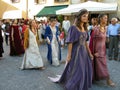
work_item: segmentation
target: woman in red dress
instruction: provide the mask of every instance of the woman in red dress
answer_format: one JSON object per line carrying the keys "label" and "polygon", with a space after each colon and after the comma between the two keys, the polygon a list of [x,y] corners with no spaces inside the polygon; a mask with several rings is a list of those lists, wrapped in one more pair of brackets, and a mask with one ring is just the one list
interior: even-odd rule
{"label": "woman in red dress", "polygon": [[108,85],[112,86],[116,86],[115,85],[110,78],[107,66],[106,55],[106,44],[105,46],[106,38],[106,32],[107,18],[108,18],[106,14],[103,14],[99,15],[99,25],[95,27],[93,33],[92,32],[90,43],[93,43],[90,45],[91,51],[93,54],[95,58],[94,57],[93,66],[93,81],[98,80],[100,80],[105,79]]}
{"label": "woman in red dress", "polygon": [[18,56],[24,53],[24,49],[22,41],[22,37],[20,32],[19,27],[17,24],[17,20],[14,20],[13,23],[10,28],[10,56],[18,55]]}

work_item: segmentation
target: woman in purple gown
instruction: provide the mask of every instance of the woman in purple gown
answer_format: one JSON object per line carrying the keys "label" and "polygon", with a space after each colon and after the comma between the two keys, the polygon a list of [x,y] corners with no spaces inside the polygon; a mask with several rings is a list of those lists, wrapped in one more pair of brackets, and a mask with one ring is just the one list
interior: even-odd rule
{"label": "woman in purple gown", "polygon": [[87,29],[88,15],[88,11],[86,9],[82,9],[77,16],[75,25],[71,26],[68,32],[68,35],[66,39],[66,43],[68,43],[68,47],[67,60],[67,64],[63,73],[59,81],[59,83],[63,84],[63,85],[65,89],[66,90],[88,90],[88,88],[90,88],[92,84],[92,63],[91,59],[93,59],[93,57],[91,53],[87,44],[87,36],[88,38]]}

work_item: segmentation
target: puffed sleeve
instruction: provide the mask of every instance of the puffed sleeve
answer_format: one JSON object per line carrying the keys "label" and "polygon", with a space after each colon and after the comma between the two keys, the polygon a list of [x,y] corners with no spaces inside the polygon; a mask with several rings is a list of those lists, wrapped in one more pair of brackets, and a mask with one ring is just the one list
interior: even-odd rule
{"label": "puffed sleeve", "polygon": [[71,26],[68,31],[68,34],[66,39],[66,43],[72,43],[76,42],[79,38],[78,36],[78,32],[75,26]]}

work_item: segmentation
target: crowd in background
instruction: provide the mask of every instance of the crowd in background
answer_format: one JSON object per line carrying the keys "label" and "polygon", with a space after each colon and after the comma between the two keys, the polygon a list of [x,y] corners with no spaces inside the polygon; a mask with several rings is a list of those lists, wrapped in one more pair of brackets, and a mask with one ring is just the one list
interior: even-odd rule
{"label": "crowd in background", "polygon": [[[0,20],[1,24],[0,26],[1,28],[1,33],[4,38],[6,45],[10,45],[10,56],[18,55],[19,56],[24,53],[24,33],[27,27],[28,29],[29,27],[29,22],[32,20],[24,19],[17,19],[13,20],[7,19],[3,19],[5,20]],[[120,33],[119,26],[119,18],[113,17],[109,22],[108,20],[107,26],[107,30],[106,35],[107,33],[106,42],[106,48],[110,47],[109,48],[109,52],[108,57],[109,55],[109,60],[112,60],[114,58],[116,60],[118,60],[119,46],[119,38],[118,34]],[[59,27],[59,32],[60,44],[62,50],[66,44],[65,43],[65,39],[67,35],[68,30],[72,24],[68,18],[69,17],[65,16],[63,21],[60,23],[56,16],[56,26]],[[50,25],[50,20],[48,19],[47,21],[43,20],[37,21],[35,19],[37,26],[37,31],[39,43],[44,44],[45,42],[45,33],[46,27]],[[89,21],[88,27],[89,43],[90,41],[90,37],[94,29],[94,27],[98,26],[98,18],[96,17],[91,17]],[[3,47],[2,45],[3,39],[1,39],[1,47]],[[0,52],[3,53],[3,48]],[[112,58],[113,53],[114,51],[114,55]],[[1,53],[1,58],[2,56],[2,54]],[[113,30],[114,29],[116,30]]]}
{"label": "crowd in background", "polygon": [[[88,75],[85,77],[81,76],[83,80],[78,80],[78,82],[76,82],[75,86],[66,85],[67,90],[73,90],[70,88],[78,88],[75,90],[78,90],[79,87],[86,88],[86,87],[83,82],[86,78],[90,82],[86,82],[87,88],[91,86],[91,76],[93,76],[93,83],[96,80],[106,79],[108,85],[113,86],[115,85],[110,78],[109,73],[107,68],[106,53],[106,48],[108,48],[108,59],[117,61],[120,59],[119,56],[119,48],[120,26],[119,19],[115,17],[113,17],[109,22],[108,19],[108,15],[104,14],[98,17],[91,17],[88,25],[87,17],[88,19],[88,14],[86,10],[82,10],[79,14],[75,20],[74,24],[71,23],[67,16],[65,16],[63,21],[64,22],[60,23],[56,16],[52,16],[46,21],[42,20],[40,21],[24,19],[4,20],[0,20],[0,59],[2,59],[4,51],[3,44],[3,43],[5,39],[5,45],[10,46],[10,50],[9,55],[12,56],[20,56],[24,53],[23,63],[22,61],[21,69],[37,68],[41,69],[45,69],[43,61],[39,50],[39,46],[40,44],[44,44],[46,43],[48,48],[47,57],[49,63],[55,66],[59,66],[60,65],[61,57],[61,49],[65,49],[64,48],[67,42],[68,46],[68,50],[67,63],[68,63],[64,72],[60,80],[60,82],[64,83],[65,81],[69,84],[73,84],[73,82],[67,77],[69,77],[68,72],[70,70],[72,76],[70,77],[74,77],[74,75],[80,75],[79,73],[75,72],[75,70],[81,73],[83,73],[83,75]],[[83,85],[83,86],[76,87],[76,86],[79,82],[84,84]],[[83,58],[85,60],[82,64],[78,66],[79,65],[75,62],[82,62]],[[93,59],[92,64],[91,63],[90,59]],[[83,65],[87,63],[87,67],[82,65]],[[87,44],[88,42],[89,46],[88,48]],[[82,47],[85,45],[86,48]],[[84,69],[80,69],[78,68],[83,68],[84,67]],[[76,61],[73,60],[75,59]],[[75,79],[70,79],[73,80]],[[93,75],[92,74],[93,71]]]}
{"label": "crowd in background", "polygon": [[[1,33],[4,38],[6,45],[10,45],[10,56],[18,55],[19,56],[24,53],[24,33],[27,27],[28,29],[29,27],[29,22],[32,20],[24,19],[17,19],[13,20],[7,19],[3,19],[5,20],[0,20],[1,24],[0,26],[1,28]],[[119,26],[119,18],[113,17],[109,22],[108,20],[107,26],[107,30],[106,35],[107,33],[106,42],[106,48],[110,47],[109,48],[109,60],[112,60],[114,58],[116,60],[118,60],[119,46],[119,38],[118,33],[120,33]],[[67,35],[68,30],[72,24],[66,15],[65,17],[64,15],[64,20],[60,23],[56,16],[56,26],[59,27],[59,35],[61,47],[62,50],[66,44],[65,43],[65,38]],[[45,33],[46,27],[50,25],[50,20],[48,19],[47,21],[43,20],[37,21],[35,20],[37,25],[37,29],[39,44],[44,44],[45,42]],[[89,43],[90,41],[90,37],[94,29],[94,27],[98,26],[98,18],[96,17],[91,17],[89,21],[88,27]],[[0,52],[3,53],[3,48]],[[2,45],[3,39],[0,40],[2,40],[1,43]],[[113,53],[114,51],[114,55],[112,58]],[[111,30],[111,29],[115,29],[116,30]],[[2,56],[2,54],[1,53],[1,58]]]}
{"label": "crowd in background", "polygon": [[[24,41],[24,33],[27,27],[28,29],[29,25],[29,22],[32,20],[24,19],[2,19],[4,20],[0,20],[1,24],[0,26],[1,28],[1,33],[4,39],[7,46],[10,45],[10,56],[18,55],[19,56],[24,53],[24,46],[23,48],[24,44],[23,45]],[[37,31],[38,35],[39,43],[45,43],[45,30],[46,28],[49,24],[49,20],[47,21],[44,20],[38,21],[35,20],[35,21],[37,24]],[[68,30],[70,26],[70,22],[65,16],[65,19],[67,20],[63,21],[63,26],[62,26],[63,28],[58,30],[60,31],[58,32],[61,32],[60,36],[62,47],[64,47],[64,40],[65,34]],[[60,22],[57,21],[57,18],[56,20],[56,26],[60,27],[61,28],[61,26]],[[18,51],[18,48],[22,48],[20,49]]]}

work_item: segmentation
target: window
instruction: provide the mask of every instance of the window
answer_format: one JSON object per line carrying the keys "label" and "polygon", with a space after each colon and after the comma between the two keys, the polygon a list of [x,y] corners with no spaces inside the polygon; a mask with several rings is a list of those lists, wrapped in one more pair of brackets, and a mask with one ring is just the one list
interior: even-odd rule
{"label": "window", "polygon": [[94,1],[98,2],[102,0],[84,0],[84,2],[89,1]]}
{"label": "window", "polygon": [[34,3],[37,4],[45,4],[46,2],[46,0],[34,0]]}
{"label": "window", "polygon": [[68,2],[70,0],[55,0],[55,2]]}
{"label": "window", "polygon": [[13,4],[14,3],[19,3],[21,1],[19,0],[11,0]]}

